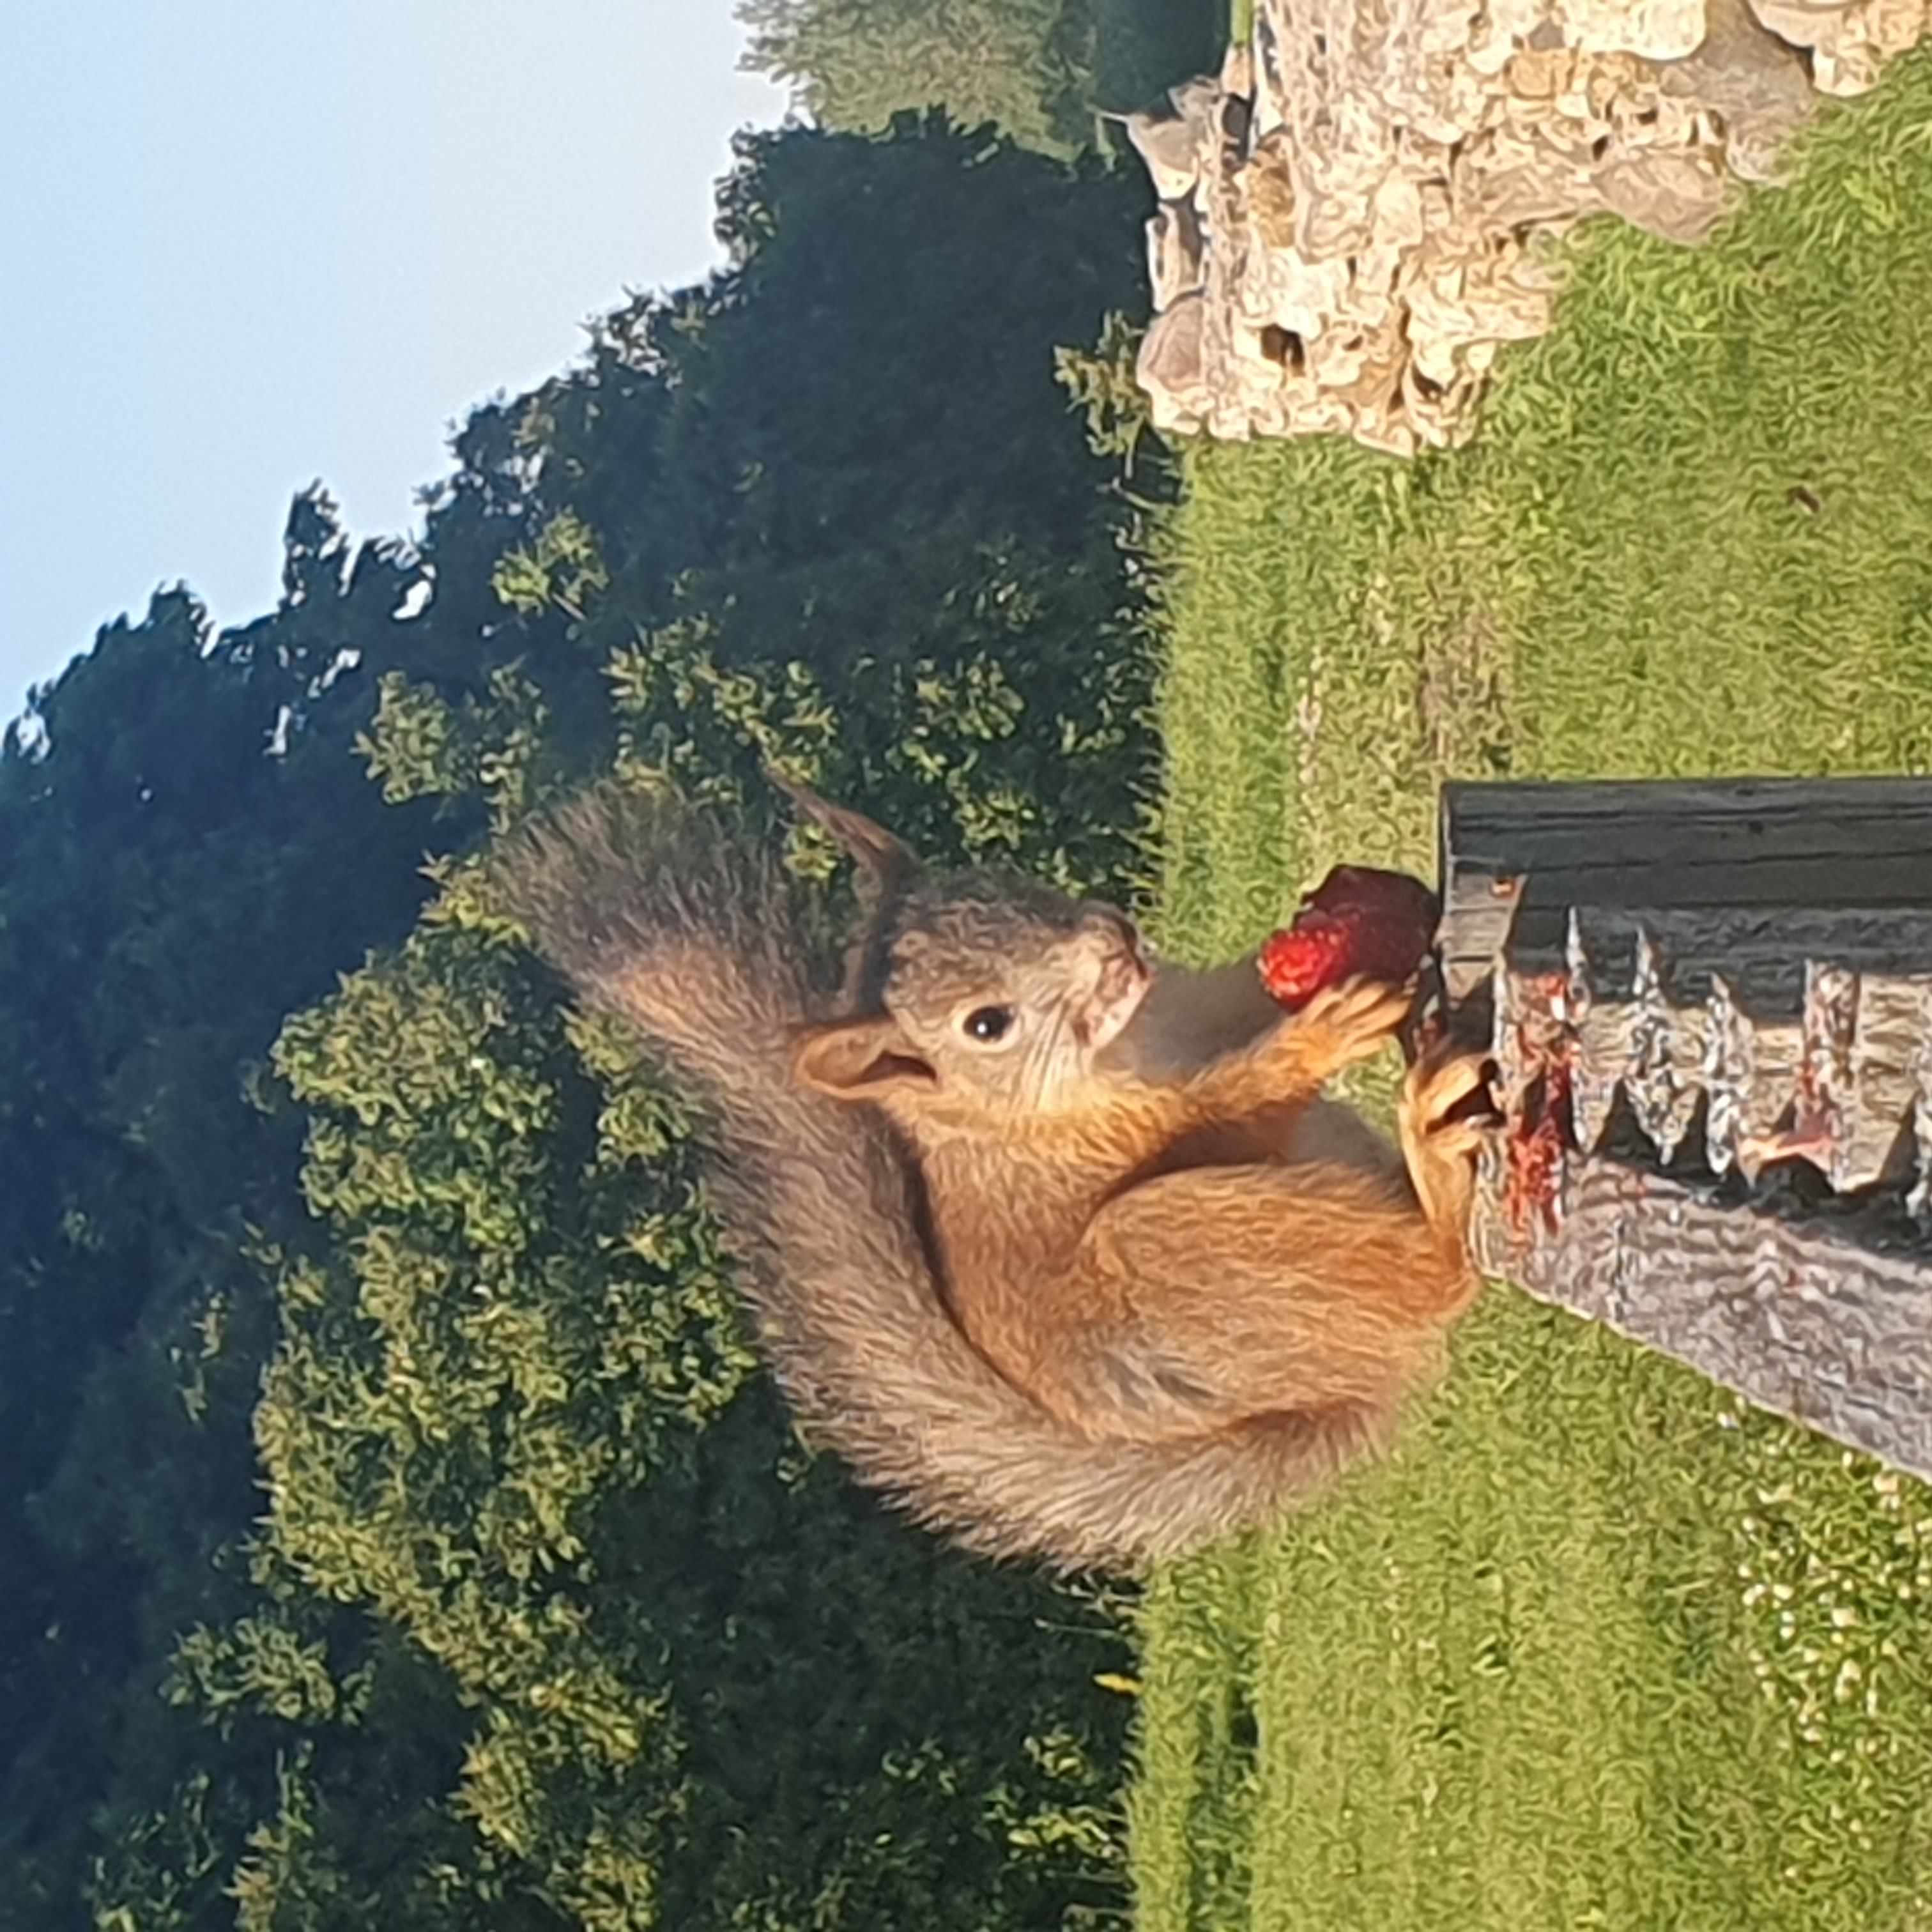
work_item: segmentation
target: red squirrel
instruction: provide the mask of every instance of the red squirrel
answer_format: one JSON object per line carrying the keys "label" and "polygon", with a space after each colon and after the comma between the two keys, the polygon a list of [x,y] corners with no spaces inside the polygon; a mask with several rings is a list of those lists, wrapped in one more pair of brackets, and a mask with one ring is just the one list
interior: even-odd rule
{"label": "red squirrel", "polygon": [[626,1016],[710,1102],[711,1190],[776,1375],[810,1433],[914,1515],[983,1552],[1034,1554],[1060,1568],[1131,1570],[1272,1516],[1390,1435],[1406,1395],[1437,1372],[1444,1331],[1478,1288],[1464,1241],[1480,1126],[1460,1114],[1484,1078],[1478,1057],[1432,1055],[1409,1071],[1399,1113],[1400,1150],[1320,1091],[1331,1075],[1379,1050],[1408,1012],[1406,991],[1357,978],[1284,1013],[1262,987],[1252,958],[1202,973],[1155,963],[1125,915],[1001,872],[930,872],[872,820],[787,787],[861,863],[871,910],[838,968],[800,882],[716,814],[606,788],[526,832],[502,873],[511,907],[585,998]]}

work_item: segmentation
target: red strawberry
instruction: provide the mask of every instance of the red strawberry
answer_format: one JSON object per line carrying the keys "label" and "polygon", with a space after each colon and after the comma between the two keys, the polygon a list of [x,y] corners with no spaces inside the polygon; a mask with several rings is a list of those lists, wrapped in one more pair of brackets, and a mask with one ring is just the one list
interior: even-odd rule
{"label": "red strawberry", "polygon": [[1421,882],[1405,874],[1370,868],[1338,866],[1305,898],[1292,926],[1273,934],[1258,950],[1258,966],[1264,986],[1276,1000],[1291,1009],[1305,1003],[1316,992],[1352,977],[1363,976],[1398,986],[1414,976],[1431,949],[1438,914],[1436,898]]}
{"label": "red strawberry", "polygon": [[1316,992],[1346,976],[1346,962],[1356,938],[1355,922],[1323,913],[1304,913],[1292,927],[1277,931],[1262,944],[1257,958],[1264,986],[1276,1001],[1291,1008],[1304,1004]]}

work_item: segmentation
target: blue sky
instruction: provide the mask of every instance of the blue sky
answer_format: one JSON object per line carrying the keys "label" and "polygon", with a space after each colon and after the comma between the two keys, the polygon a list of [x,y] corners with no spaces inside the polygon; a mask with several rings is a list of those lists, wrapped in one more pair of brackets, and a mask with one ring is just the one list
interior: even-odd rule
{"label": "blue sky", "polygon": [[413,491],[447,470],[446,434],[476,400],[527,386],[579,352],[581,321],[641,287],[688,284],[714,263],[710,184],[728,164],[730,131],[782,118],[783,97],[736,68],[742,37],[724,0],[65,0],[7,8],[0,157],[0,365],[9,402],[0,495],[0,722],[20,712],[29,683],[51,677],[118,613],[140,614],[157,585],[185,580],[224,625],[258,615],[278,594],[280,530],[292,492],[320,477],[358,538],[413,528]]}

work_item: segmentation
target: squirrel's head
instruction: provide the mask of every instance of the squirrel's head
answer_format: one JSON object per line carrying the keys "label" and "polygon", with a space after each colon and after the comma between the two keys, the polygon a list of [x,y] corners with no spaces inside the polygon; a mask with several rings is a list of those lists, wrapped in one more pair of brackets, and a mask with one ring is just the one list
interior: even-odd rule
{"label": "squirrel's head", "polygon": [[1092,1063],[1133,1018],[1152,977],[1136,928],[1123,914],[1005,874],[965,872],[919,884],[898,906],[886,940],[882,1012],[808,1030],[794,1046],[794,1074],[804,1084],[841,1100],[879,1102],[905,1123],[1028,1118],[1076,1107]]}

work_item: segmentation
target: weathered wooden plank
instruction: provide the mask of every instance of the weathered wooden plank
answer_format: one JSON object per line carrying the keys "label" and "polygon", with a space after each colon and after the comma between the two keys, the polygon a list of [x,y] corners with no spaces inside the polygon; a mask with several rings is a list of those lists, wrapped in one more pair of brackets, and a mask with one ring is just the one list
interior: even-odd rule
{"label": "weathered wooden plank", "polygon": [[[1683,865],[1745,872],[1760,862],[1907,858],[1932,862],[1932,780],[1906,777],[1841,779],[1746,778],[1679,782],[1645,780],[1448,784],[1443,791],[1445,858],[1492,869],[1532,871],[1548,878],[1658,872],[1668,886]],[[1686,902],[1666,890],[1641,902]],[[1750,902],[1726,896],[1718,903]]]}
{"label": "weathered wooden plank", "polygon": [[1676,1180],[1602,1160],[1582,1163],[1573,1174],[1557,1222],[1513,1234],[1499,1210],[1499,1156],[1485,1178],[1486,1207],[1476,1221],[1477,1253],[1484,1270],[1687,1363],[1749,1400],[1932,1479],[1932,1270],[1924,1254],[1875,1252],[1842,1238],[1828,1226],[1795,1225],[1743,1208],[1715,1205]]}
{"label": "weathered wooden plank", "polygon": [[[1450,788],[1442,816],[1444,975],[1453,1004],[1486,1000],[1508,1128],[1485,1163],[1472,1237],[1485,1268],[1678,1357],[1750,1400],[1932,1478],[1932,782],[1758,781]],[[1780,1181],[1798,1162],[1816,1174],[1806,1189]]]}
{"label": "weathered wooden plank", "polygon": [[1587,909],[1607,949],[1620,929],[1626,943],[1638,916],[1662,944],[1661,915],[1700,932],[1694,946],[1680,930],[1662,950],[1682,973],[1724,971],[1748,1002],[1765,979],[1795,1003],[1797,969],[1827,940],[1833,957],[1859,970],[1897,970],[1909,958],[1932,964],[1932,780],[1860,779],[1448,785],[1444,791],[1441,844],[1445,972],[1454,997],[1466,998],[1486,975],[1504,930],[1518,964],[1552,963],[1563,946],[1572,909]]}

